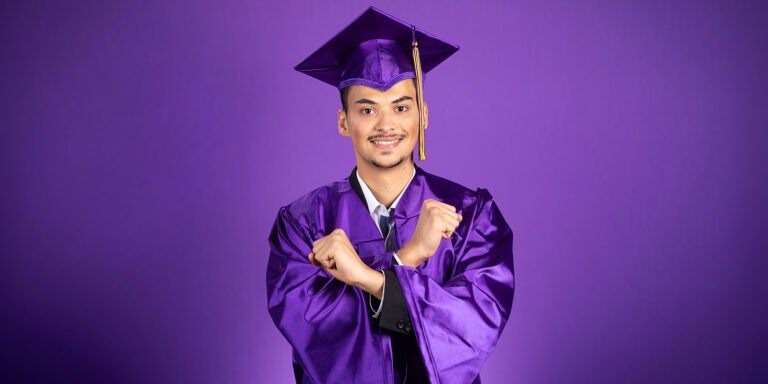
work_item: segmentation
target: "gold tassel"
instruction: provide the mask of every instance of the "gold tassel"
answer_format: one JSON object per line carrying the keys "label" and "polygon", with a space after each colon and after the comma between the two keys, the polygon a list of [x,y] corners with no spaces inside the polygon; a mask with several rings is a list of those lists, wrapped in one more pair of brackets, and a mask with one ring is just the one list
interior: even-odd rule
{"label": "gold tassel", "polygon": [[420,59],[418,47],[418,44],[415,38],[415,29],[413,32],[412,48],[412,52],[414,63],[414,68],[416,77],[417,99],[417,105],[419,112],[419,157],[420,161],[424,161],[426,159],[424,142],[426,117],[425,114],[423,96],[423,82]]}

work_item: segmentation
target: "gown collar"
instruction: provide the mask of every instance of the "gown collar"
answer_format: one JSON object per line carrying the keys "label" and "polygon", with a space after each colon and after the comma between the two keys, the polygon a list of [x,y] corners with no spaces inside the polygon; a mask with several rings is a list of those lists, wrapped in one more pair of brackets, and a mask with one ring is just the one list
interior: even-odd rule
{"label": "gown collar", "polygon": [[[426,184],[425,177],[428,174],[419,167],[414,164],[415,170],[415,174],[400,196],[398,203],[394,211],[395,218],[404,219],[410,218],[419,215],[421,208],[421,204],[424,199],[433,197],[425,189]],[[357,177],[357,167],[354,167],[348,178],[349,183],[359,198],[364,207],[368,210],[368,205],[362,188]]]}

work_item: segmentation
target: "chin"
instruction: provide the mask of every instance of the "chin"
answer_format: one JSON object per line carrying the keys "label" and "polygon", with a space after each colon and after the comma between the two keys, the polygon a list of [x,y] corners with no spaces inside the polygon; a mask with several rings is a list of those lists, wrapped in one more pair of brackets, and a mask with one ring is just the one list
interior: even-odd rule
{"label": "chin", "polygon": [[401,157],[401,158],[393,162],[386,162],[388,163],[380,162],[378,161],[373,159],[369,160],[370,164],[377,168],[384,169],[390,169],[395,168],[399,166],[407,161],[407,157]]}

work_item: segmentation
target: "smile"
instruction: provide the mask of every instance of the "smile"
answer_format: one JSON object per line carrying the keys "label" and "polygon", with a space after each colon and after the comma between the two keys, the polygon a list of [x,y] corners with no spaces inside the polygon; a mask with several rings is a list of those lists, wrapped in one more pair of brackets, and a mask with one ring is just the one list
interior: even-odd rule
{"label": "smile", "polygon": [[404,138],[398,137],[388,137],[386,138],[377,138],[369,141],[376,147],[379,149],[391,149],[397,146]]}

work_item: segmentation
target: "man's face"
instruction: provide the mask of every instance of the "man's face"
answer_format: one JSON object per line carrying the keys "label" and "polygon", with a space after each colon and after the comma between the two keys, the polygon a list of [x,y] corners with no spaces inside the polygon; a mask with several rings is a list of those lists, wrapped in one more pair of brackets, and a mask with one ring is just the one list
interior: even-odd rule
{"label": "man's face", "polygon": [[416,101],[416,93],[413,80],[407,79],[397,83],[386,91],[380,91],[376,89],[357,85],[351,86],[347,98],[347,111],[340,110],[338,114],[339,130],[342,135],[351,138],[355,152],[358,166],[370,165],[380,169],[394,168],[402,164],[412,163],[412,153],[418,138],[419,114]]}

